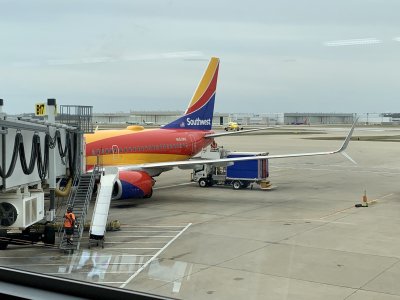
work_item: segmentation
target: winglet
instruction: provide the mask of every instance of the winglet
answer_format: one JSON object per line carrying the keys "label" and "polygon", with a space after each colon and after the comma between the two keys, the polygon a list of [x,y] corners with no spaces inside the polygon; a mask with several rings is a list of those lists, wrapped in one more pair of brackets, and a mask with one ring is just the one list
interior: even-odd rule
{"label": "winglet", "polygon": [[341,148],[334,152],[336,153],[343,152],[347,147],[350,141],[356,124],[358,120],[358,117],[357,117],[354,122],[346,138],[341,147]]}

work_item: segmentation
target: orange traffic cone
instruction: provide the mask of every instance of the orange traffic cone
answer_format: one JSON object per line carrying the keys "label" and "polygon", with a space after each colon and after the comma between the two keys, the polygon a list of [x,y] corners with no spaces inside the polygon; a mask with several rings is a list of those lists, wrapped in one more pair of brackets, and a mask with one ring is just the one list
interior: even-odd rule
{"label": "orange traffic cone", "polygon": [[355,207],[368,207],[368,201],[366,193],[366,190],[364,190],[364,195],[362,197],[362,203],[360,204],[355,204]]}
{"label": "orange traffic cone", "polygon": [[363,203],[363,206],[368,207],[368,201],[366,193],[366,189],[364,192],[364,194],[362,199]]}

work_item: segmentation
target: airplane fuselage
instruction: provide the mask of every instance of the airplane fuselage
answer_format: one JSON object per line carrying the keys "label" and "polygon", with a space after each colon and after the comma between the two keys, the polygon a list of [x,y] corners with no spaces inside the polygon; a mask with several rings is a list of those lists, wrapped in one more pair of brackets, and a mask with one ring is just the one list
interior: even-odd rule
{"label": "airplane fuselage", "polygon": [[96,163],[99,160],[103,166],[118,166],[148,163],[186,160],[192,157],[201,151],[201,149],[211,144],[213,140],[212,138],[204,138],[205,135],[214,132],[207,130],[203,131],[183,129],[152,129],[144,130],[139,126],[131,126],[124,130],[110,130],[98,131],[92,134],[85,134],[86,144],[86,163],[87,169],[91,169]]}

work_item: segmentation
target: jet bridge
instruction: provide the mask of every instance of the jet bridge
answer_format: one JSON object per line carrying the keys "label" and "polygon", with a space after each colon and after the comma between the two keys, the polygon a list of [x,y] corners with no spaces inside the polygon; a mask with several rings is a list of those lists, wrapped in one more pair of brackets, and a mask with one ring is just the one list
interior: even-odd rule
{"label": "jet bridge", "polygon": [[[77,172],[82,172],[84,167],[78,157],[82,157],[83,142],[82,133],[75,127],[68,126],[63,124],[55,123],[56,103],[55,99],[48,99],[46,104],[41,104],[37,108],[40,116],[42,111],[40,107],[47,111],[47,119],[17,118],[10,117],[2,112],[4,100],[0,99],[0,192],[0,239],[0,249],[5,249],[9,243],[25,244],[40,240],[54,244],[54,230],[49,232],[48,227],[44,226],[44,234],[37,225],[39,221],[45,224],[55,220],[55,202],[56,178],[63,176],[72,176]],[[48,185],[50,198],[49,208],[45,210],[45,189]]]}

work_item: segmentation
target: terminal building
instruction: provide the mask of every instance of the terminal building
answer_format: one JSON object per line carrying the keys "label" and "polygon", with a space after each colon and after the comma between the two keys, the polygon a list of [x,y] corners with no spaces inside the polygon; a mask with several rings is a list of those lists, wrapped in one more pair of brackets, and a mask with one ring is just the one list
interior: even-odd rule
{"label": "terminal building", "polygon": [[[237,122],[242,125],[268,125],[329,125],[352,124],[357,116],[358,118],[358,123],[366,125],[400,125],[400,113],[297,113],[220,113],[214,113],[213,122],[213,126],[221,126],[231,121]],[[93,113],[90,110],[90,119],[84,119],[91,124],[83,124],[79,118],[75,120],[72,116],[87,114],[86,110],[93,108],[89,107],[79,107],[81,111],[77,112],[73,111],[74,106],[64,105],[56,118],[57,121],[73,126],[79,125],[80,127],[83,125],[91,131],[95,128],[104,129],[115,127],[121,128],[130,125],[138,125],[161,126],[169,123],[183,115],[184,111],[139,111],[107,113]],[[34,114],[24,114],[23,116],[35,118]],[[68,120],[64,118],[68,115]]]}
{"label": "terminal building", "polygon": [[[147,125],[156,125],[161,126],[169,123],[175,120],[185,113],[182,111],[132,111],[128,113],[121,112],[113,113],[97,113],[93,114],[93,122],[95,126],[101,126],[104,124],[112,124]],[[229,114],[225,113],[214,113],[213,122],[214,125],[221,125],[225,124],[230,121]]]}
{"label": "terminal building", "polygon": [[[243,125],[316,125],[339,124],[351,124],[357,114],[347,113],[262,113],[258,114],[254,113],[214,113],[213,125],[222,125],[232,121],[238,122]],[[132,111],[128,113],[123,112],[113,113],[93,113],[93,124],[99,128],[106,127],[106,124],[111,124],[123,126],[125,124],[136,125],[134,124],[162,126],[175,120],[179,117],[183,115],[184,111]],[[372,122],[372,114],[370,118]]]}

